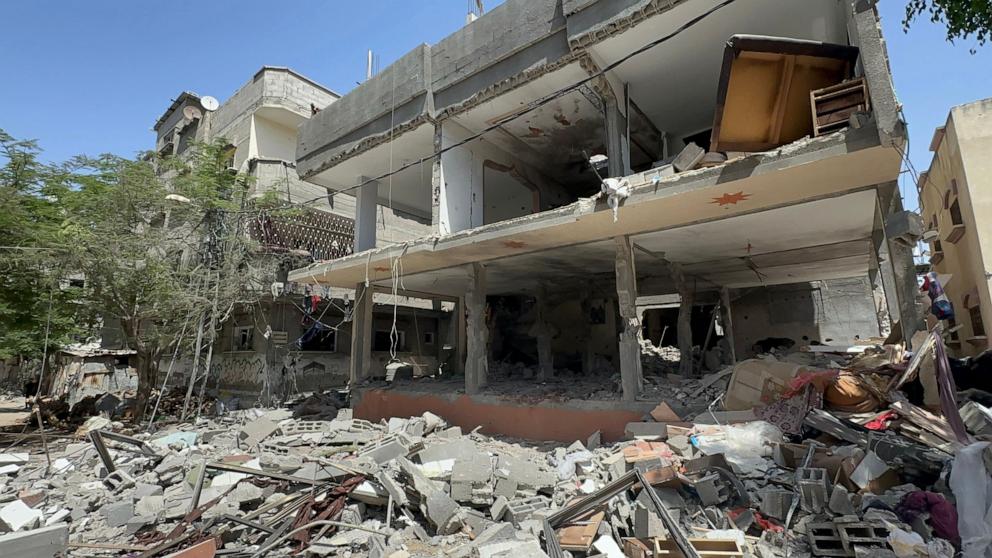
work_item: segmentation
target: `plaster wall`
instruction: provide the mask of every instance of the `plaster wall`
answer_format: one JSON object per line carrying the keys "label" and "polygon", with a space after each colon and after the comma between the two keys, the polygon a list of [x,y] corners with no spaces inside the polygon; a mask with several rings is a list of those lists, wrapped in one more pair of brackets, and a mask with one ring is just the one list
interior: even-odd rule
{"label": "plaster wall", "polygon": [[[939,275],[951,277],[942,287],[955,309],[956,323],[962,327],[950,341],[950,352],[957,356],[975,355],[988,348],[988,336],[975,331],[969,311],[977,299],[985,334],[992,328],[992,300],[987,273],[992,270],[992,263],[987,261],[992,253],[992,228],[985,217],[992,214],[992,158],[992,98],[952,108],[950,112],[943,139],[938,146],[929,170],[921,181],[921,213],[925,224],[937,226],[942,257],[935,257],[936,243],[930,242],[932,267]],[[965,229],[962,237],[955,243],[947,239],[953,229],[950,206],[957,200]]]}
{"label": "plaster wall", "polygon": [[851,344],[855,339],[879,336],[879,331],[873,292],[867,276],[847,279],[836,279],[750,289],[731,292],[731,310],[734,329],[736,355],[740,358],[753,355],[752,347],[756,341],[771,337],[790,338],[799,346],[815,340],[825,344]]}

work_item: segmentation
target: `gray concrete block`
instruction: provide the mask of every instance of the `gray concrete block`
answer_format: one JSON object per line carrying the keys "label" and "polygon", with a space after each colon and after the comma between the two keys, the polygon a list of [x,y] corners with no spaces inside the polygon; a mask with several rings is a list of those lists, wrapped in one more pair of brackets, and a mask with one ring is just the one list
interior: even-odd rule
{"label": "gray concrete block", "polygon": [[762,493],[760,508],[761,513],[778,520],[783,521],[785,518],[795,496],[793,492],[781,490],[770,490]]}
{"label": "gray concrete block", "polygon": [[486,504],[492,501],[493,491],[492,481],[493,471],[492,461],[488,455],[478,454],[469,459],[458,459],[453,466],[450,482],[450,494],[454,500],[461,503]]}
{"label": "gray concrete block", "polygon": [[840,515],[857,515],[852,502],[850,492],[843,486],[838,484],[834,486],[829,499],[829,509],[834,513]]}
{"label": "gray concrete block", "polygon": [[517,526],[524,520],[531,518],[538,512],[549,508],[549,500],[544,497],[539,496],[535,497],[514,500],[507,503],[505,514],[505,519]]}
{"label": "gray concrete block", "polygon": [[830,498],[829,493],[829,484],[826,469],[820,468],[801,468],[796,469],[802,509],[810,513],[820,513],[827,504]]}
{"label": "gray concrete block", "polygon": [[280,429],[277,423],[263,416],[245,424],[240,431],[239,436],[241,443],[250,448],[255,446],[262,441]]}
{"label": "gray concrete block", "polygon": [[109,528],[114,528],[126,525],[134,516],[134,504],[130,500],[123,502],[119,502],[108,504],[101,508],[101,512]]}
{"label": "gray concrete block", "polygon": [[682,172],[695,168],[702,160],[706,153],[704,149],[692,142],[690,142],[675,158],[671,163],[677,171]]}
{"label": "gray concrete block", "polygon": [[667,439],[667,426],[665,423],[651,422],[630,422],[625,427],[625,437],[629,439],[658,440],[663,440]]}
{"label": "gray concrete block", "polygon": [[417,454],[421,463],[426,463],[450,459],[466,459],[475,456],[479,451],[472,440],[467,438],[459,438],[448,442],[440,443],[435,443],[428,445]]}

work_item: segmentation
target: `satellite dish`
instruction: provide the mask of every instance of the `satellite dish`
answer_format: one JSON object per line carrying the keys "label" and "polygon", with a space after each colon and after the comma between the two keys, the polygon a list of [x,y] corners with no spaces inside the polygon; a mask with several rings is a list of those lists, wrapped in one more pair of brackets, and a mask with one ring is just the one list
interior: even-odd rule
{"label": "satellite dish", "polygon": [[197,107],[189,105],[183,108],[183,114],[186,120],[190,121],[200,119],[202,116],[202,112]]}
{"label": "satellite dish", "polygon": [[200,99],[200,103],[203,108],[208,111],[214,111],[219,107],[219,103],[217,99],[211,96],[205,96]]}

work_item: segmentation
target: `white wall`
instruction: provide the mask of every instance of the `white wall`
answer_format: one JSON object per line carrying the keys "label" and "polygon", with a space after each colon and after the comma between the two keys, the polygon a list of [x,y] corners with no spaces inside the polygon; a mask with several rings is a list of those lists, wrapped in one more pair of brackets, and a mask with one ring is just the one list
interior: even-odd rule
{"label": "white wall", "polygon": [[254,153],[256,157],[264,159],[278,159],[291,162],[295,162],[295,153],[297,137],[296,130],[267,119],[255,114],[253,118],[254,129],[253,140],[255,144]]}

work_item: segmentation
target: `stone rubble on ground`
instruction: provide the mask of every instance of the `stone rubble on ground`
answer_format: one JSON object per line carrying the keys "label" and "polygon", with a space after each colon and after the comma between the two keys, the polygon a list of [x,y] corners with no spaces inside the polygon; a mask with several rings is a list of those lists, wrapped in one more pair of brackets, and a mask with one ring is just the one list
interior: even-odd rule
{"label": "stone rubble on ground", "polygon": [[[505,557],[662,557],[687,540],[702,558],[752,556],[760,558],[825,557],[860,558],[873,554],[912,558],[950,558],[961,543],[947,478],[954,450],[940,452],[889,431],[869,431],[825,411],[799,416],[807,422],[800,436],[750,415],[709,405],[684,405],[677,395],[626,427],[626,441],[611,441],[601,431],[570,444],[502,439],[451,426],[434,414],[369,422],[312,398],[295,409],[248,409],[190,423],[172,424],[151,435],[112,421],[91,424],[82,439],[50,442],[52,469],[40,453],[0,453],[0,465],[17,467],[0,474],[0,530],[10,536],[42,536],[50,526],[68,526],[68,556],[108,556],[140,551],[166,556],[211,540],[226,555],[244,556]],[[718,400],[732,379],[729,370],[677,384],[687,398]],[[96,438],[106,445],[109,463],[97,452]],[[958,475],[974,474],[963,466]]]}

